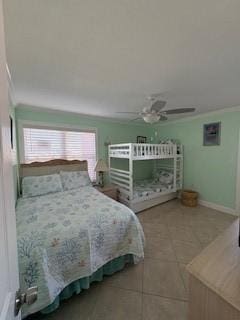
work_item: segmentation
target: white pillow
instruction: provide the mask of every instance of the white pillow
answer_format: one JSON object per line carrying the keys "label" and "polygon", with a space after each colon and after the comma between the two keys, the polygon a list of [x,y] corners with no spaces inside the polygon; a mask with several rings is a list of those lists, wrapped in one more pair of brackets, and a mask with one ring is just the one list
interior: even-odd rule
{"label": "white pillow", "polygon": [[28,176],[23,178],[22,183],[22,194],[24,198],[32,197],[37,196],[43,195],[51,193],[59,192],[63,191],[60,175],[58,174],[51,174],[53,175],[33,176]]}
{"label": "white pillow", "polygon": [[88,172],[86,171],[60,171],[61,180],[62,180],[63,189],[66,190],[70,190],[75,189],[86,186],[90,186],[91,184],[91,183]]}
{"label": "white pillow", "polygon": [[160,183],[171,184],[173,181],[173,173],[168,171],[163,171],[165,170],[159,172],[159,181]]}

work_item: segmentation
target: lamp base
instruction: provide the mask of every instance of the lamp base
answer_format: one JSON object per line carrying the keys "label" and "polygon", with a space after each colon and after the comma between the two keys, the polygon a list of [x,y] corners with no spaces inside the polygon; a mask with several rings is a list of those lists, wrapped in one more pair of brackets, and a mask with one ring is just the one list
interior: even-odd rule
{"label": "lamp base", "polygon": [[101,170],[99,173],[99,185],[102,189],[104,186],[104,174]]}

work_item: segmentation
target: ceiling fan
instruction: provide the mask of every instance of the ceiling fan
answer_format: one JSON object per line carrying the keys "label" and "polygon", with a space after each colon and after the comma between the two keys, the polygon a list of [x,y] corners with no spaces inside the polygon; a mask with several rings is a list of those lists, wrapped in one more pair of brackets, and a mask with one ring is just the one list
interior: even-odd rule
{"label": "ceiling fan", "polygon": [[165,106],[167,102],[163,100],[159,100],[157,99],[157,95],[153,95],[148,98],[151,102],[151,106],[143,108],[144,109],[140,112],[116,112],[118,113],[133,114],[137,114],[140,116],[132,120],[133,121],[137,120],[142,119],[147,123],[153,124],[159,121],[164,121],[168,119],[166,115],[177,114],[185,113],[190,112],[194,112],[196,108],[180,108],[176,109],[162,110]]}

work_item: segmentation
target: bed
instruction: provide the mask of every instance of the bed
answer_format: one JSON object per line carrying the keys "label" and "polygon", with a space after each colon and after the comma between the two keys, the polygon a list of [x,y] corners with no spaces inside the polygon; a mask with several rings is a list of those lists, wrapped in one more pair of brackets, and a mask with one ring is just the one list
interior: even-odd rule
{"label": "bed", "polygon": [[[110,182],[118,187],[119,193],[119,200],[130,208],[136,213],[151,207],[178,197],[178,191],[182,189],[183,177],[183,146],[171,143],[166,144],[138,143],[124,143],[122,144],[114,144],[108,146],[109,166]],[[137,161],[150,161],[153,163],[153,168],[152,175],[154,179],[153,181],[147,180],[149,181],[136,182],[134,178],[134,163]],[[171,183],[157,183],[156,180],[160,180],[158,175],[159,171],[171,172],[172,176],[172,180]]]}
{"label": "bed", "polygon": [[[86,186],[81,188],[34,197],[19,199],[16,206],[20,283],[23,290],[36,285],[39,291],[37,302],[23,309],[23,317],[40,310],[47,313],[57,308],[61,299],[69,298],[73,293],[78,293],[83,289],[87,289],[92,281],[101,281],[104,275],[109,275],[123,268],[126,262],[138,263],[143,258],[144,236],[141,226],[135,214],[127,207],[109,198],[91,186]],[[60,170],[86,170],[87,162],[60,162],[55,161],[21,166],[21,176],[41,175],[58,172]]]}

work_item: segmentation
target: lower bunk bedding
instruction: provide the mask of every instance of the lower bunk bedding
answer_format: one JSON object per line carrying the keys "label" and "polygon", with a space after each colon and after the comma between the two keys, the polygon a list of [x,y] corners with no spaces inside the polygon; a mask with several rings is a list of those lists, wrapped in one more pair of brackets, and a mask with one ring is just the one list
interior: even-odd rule
{"label": "lower bunk bedding", "polygon": [[162,171],[158,172],[158,173],[154,179],[149,179],[137,181],[134,182],[133,191],[133,199],[135,200],[152,195],[161,193],[162,192],[172,191],[174,187],[173,178],[173,173],[168,171]]}
{"label": "lower bunk bedding", "polygon": [[87,186],[78,189],[29,198],[22,198],[18,200],[16,211],[17,219],[18,248],[21,289],[25,290],[32,286],[38,286],[38,300],[32,306],[24,306],[22,313],[23,317],[41,310],[49,313],[58,307],[60,300],[68,298],[74,293],[78,293],[83,289],[87,289],[92,281],[101,281],[104,275],[109,275],[123,268],[126,262],[132,262],[136,263],[144,257],[144,236],[142,228],[135,214],[128,208],[104,195],[91,186]]}

